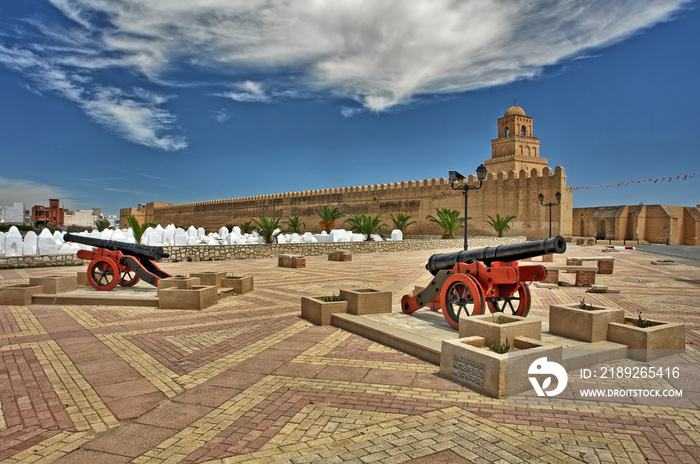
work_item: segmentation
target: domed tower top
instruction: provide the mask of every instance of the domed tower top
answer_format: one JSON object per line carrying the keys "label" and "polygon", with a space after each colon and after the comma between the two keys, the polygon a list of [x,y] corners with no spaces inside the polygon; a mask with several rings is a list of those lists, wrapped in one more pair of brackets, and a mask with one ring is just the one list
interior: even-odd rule
{"label": "domed tower top", "polygon": [[547,160],[540,157],[539,146],[539,138],[533,136],[533,118],[527,115],[521,107],[517,106],[514,99],[513,105],[506,110],[504,116],[498,119],[497,126],[497,139],[492,139],[492,150],[491,159],[484,162],[489,172],[508,172],[512,170],[518,173],[522,168],[530,172],[533,168],[540,172],[547,164]]}
{"label": "domed tower top", "polygon": [[503,117],[507,117],[512,115],[525,116],[526,116],[526,114],[524,110],[521,107],[514,105],[512,107],[508,108]]}

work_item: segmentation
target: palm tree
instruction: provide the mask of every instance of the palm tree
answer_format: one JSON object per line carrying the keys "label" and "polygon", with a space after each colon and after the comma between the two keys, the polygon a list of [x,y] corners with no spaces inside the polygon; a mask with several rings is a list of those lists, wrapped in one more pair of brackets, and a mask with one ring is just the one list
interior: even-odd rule
{"label": "palm tree", "polygon": [[348,217],[349,218],[345,220],[345,222],[349,227],[351,231],[359,233],[361,228],[362,221],[362,217],[365,215],[360,214],[356,214]]}
{"label": "palm tree", "polygon": [[510,229],[509,222],[516,218],[513,216],[505,216],[502,219],[498,213],[495,219],[489,215],[489,220],[484,220],[494,228],[497,233],[497,237],[502,237],[504,232]]}
{"label": "palm tree", "polygon": [[246,221],[240,225],[241,233],[245,234],[250,233],[254,230],[254,226],[252,225],[252,221]]}
{"label": "palm tree", "polygon": [[94,227],[100,232],[110,227],[112,227],[111,226],[110,222],[104,219],[96,219],[94,222]]}
{"label": "palm tree", "polygon": [[380,214],[376,215],[378,216],[373,217],[369,215],[360,215],[360,224],[359,233],[365,235],[365,240],[369,240],[372,235],[379,233],[382,227],[387,225],[380,220]]}
{"label": "palm tree", "polygon": [[288,231],[292,233],[301,233],[301,228],[304,227],[305,229],[305,223],[301,219],[301,218],[297,216],[289,217],[283,222],[288,225]]}
{"label": "palm tree", "polygon": [[137,244],[140,244],[143,234],[148,227],[156,226],[156,224],[152,222],[147,222],[141,225],[137,219],[132,215],[127,218],[127,221],[132,230],[135,239]]}
{"label": "palm tree", "polygon": [[320,208],[314,210],[321,220],[319,224],[323,230],[325,230],[328,234],[335,226],[336,220],[345,215],[340,213],[338,207],[332,208],[332,210],[329,206],[325,205]]}
{"label": "palm tree", "polygon": [[455,233],[464,223],[464,218],[460,216],[460,212],[456,210],[451,210],[447,208],[440,209],[436,208],[437,218],[431,215],[427,215],[427,219],[431,222],[437,223],[443,231],[443,238],[454,238]]}
{"label": "palm tree", "polygon": [[253,220],[258,226],[260,235],[265,239],[266,243],[274,243],[275,239],[274,237],[274,233],[278,226],[280,219],[278,218],[274,218],[260,217],[259,221],[254,219]]}
{"label": "palm tree", "polygon": [[407,227],[411,225],[416,223],[416,221],[410,221],[411,217],[410,215],[403,213],[397,213],[395,217],[392,213],[390,216],[395,228],[400,230],[405,236]]}

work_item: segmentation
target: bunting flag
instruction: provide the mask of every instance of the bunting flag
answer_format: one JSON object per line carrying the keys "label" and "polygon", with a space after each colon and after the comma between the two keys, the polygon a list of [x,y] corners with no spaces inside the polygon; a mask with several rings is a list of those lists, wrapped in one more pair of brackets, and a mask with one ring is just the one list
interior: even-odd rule
{"label": "bunting flag", "polygon": [[608,184],[589,186],[571,187],[575,190],[578,190],[600,188],[617,187],[621,187],[633,184],[652,183],[656,184],[660,182],[671,182],[675,180],[685,180],[689,179],[694,178],[695,174],[696,173],[692,173],[681,176],[672,176],[654,179],[652,178],[641,180],[631,180],[627,182],[623,181],[616,184]]}

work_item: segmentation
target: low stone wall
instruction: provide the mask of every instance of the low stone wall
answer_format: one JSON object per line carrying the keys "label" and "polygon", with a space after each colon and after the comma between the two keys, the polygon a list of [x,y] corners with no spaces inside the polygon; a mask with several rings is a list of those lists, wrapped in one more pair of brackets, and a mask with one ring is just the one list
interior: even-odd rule
{"label": "low stone wall", "polygon": [[4,269],[38,267],[65,266],[82,265],[90,262],[77,258],[76,254],[65,254],[63,255],[26,256],[14,257],[0,257],[0,269]]}
{"label": "low stone wall", "polygon": [[[170,258],[162,260],[162,262],[201,261],[245,259],[272,258],[282,254],[294,254],[306,256],[326,255],[334,250],[344,250],[353,253],[371,253],[450,249],[461,249],[463,245],[463,238],[455,239],[433,239],[374,242],[308,243],[290,244],[195,246],[163,247],[164,251],[170,254]],[[77,258],[76,255],[54,255],[44,256],[0,257],[0,269],[49,266],[82,265],[89,262]],[[469,238],[469,249],[504,244],[526,242],[526,237],[500,237],[478,236]]]}

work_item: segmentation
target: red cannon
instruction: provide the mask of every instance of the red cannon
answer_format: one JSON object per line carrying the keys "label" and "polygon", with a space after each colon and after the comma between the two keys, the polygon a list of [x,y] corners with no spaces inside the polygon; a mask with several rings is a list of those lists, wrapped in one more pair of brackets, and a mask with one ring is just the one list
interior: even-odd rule
{"label": "red cannon", "polygon": [[484,313],[487,306],[490,312],[504,312],[523,317],[529,313],[531,298],[528,283],[543,280],[547,274],[546,267],[539,265],[519,265],[518,260],[554,253],[565,253],[566,243],[562,236],[558,236],[544,240],[433,255],[425,266],[435,276],[428,286],[415,296],[403,295],[401,302],[403,313],[410,314],[424,306],[434,311],[441,309],[446,320],[451,327],[458,331],[460,316],[478,315]]}
{"label": "red cannon", "polygon": [[87,279],[91,286],[97,290],[104,291],[111,290],[118,284],[125,287],[130,287],[142,280],[156,287],[160,278],[173,277],[159,268],[154,262],[160,259],[170,257],[161,248],[109,240],[103,240],[90,237],[86,237],[65,233],[63,241],[79,243],[95,247],[93,251],[85,250],[79,250],[77,254],[78,259],[92,260],[88,266]]}

